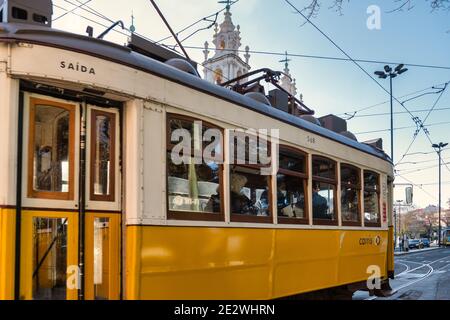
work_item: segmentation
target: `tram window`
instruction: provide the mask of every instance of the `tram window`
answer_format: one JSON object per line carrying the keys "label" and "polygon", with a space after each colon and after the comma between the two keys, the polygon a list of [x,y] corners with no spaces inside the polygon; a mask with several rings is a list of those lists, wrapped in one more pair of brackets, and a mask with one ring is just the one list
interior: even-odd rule
{"label": "tram window", "polygon": [[230,150],[233,150],[230,168],[230,199],[231,221],[235,222],[254,223],[273,223],[271,206],[272,196],[271,179],[270,175],[271,171],[270,146],[269,142],[256,136],[242,132],[235,132],[230,138]]}
{"label": "tram window", "polygon": [[230,145],[230,152],[233,152],[233,158],[231,162],[238,165],[244,165],[263,168],[271,168],[270,149],[270,143],[267,141],[254,135],[243,133],[245,132],[234,132],[230,137],[229,143]]}
{"label": "tram window", "polygon": [[104,112],[97,110],[91,110],[91,141],[90,186],[91,200],[98,201],[110,201],[114,202],[115,198],[115,129],[116,123],[115,114]]}
{"label": "tram window", "polygon": [[333,180],[334,182],[336,179],[336,165],[334,161],[325,158],[313,156],[312,173],[315,178],[316,177]]}
{"label": "tram window", "polygon": [[239,222],[262,222],[271,223],[270,192],[270,176],[262,175],[260,169],[256,168],[235,165],[231,166],[230,183],[230,206],[232,214],[232,221]]}
{"label": "tram window", "polygon": [[28,192],[29,197],[64,200],[73,200],[73,184],[74,144],[74,111],[71,105],[65,105],[43,100],[31,99],[30,111],[29,146],[29,162],[28,167],[29,173]]}
{"label": "tram window", "polygon": [[306,198],[307,190],[306,157],[305,155],[286,147],[281,146],[279,154],[279,171],[277,177],[277,199],[278,221],[282,224],[308,224],[307,203]]}
{"label": "tram window", "polygon": [[360,171],[358,168],[348,165],[343,164],[341,167],[341,203],[342,221],[344,225],[348,225],[361,226],[360,192],[361,188],[360,177]]}
{"label": "tram window", "polygon": [[312,168],[313,176],[313,189],[312,202],[314,223],[320,225],[338,225],[336,210],[336,191],[337,187],[336,174],[336,163],[329,159],[317,156],[313,156]]}
{"label": "tram window", "polygon": [[380,179],[379,174],[369,171],[364,171],[364,196],[365,226],[380,226],[381,222],[380,215],[380,207],[379,203],[380,195]]}
{"label": "tram window", "polygon": [[[168,122],[169,133],[168,137],[167,160],[168,214],[169,219],[222,221],[224,218],[223,212],[222,187],[222,163],[223,161],[221,141],[211,147],[211,142],[199,142],[204,140],[201,137],[205,135],[209,129],[216,129],[221,134],[221,129],[217,128],[210,124],[186,117],[169,115]],[[179,141],[172,141],[172,135],[177,130],[184,130],[175,136],[183,136],[183,132],[188,134],[191,140],[181,142],[189,148],[182,155],[176,144]],[[208,158],[203,152],[207,148],[211,148],[211,154]],[[194,157],[199,153],[206,157]],[[201,140],[195,139],[197,135]],[[213,142],[217,141],[213,138]]]}
{"label": "tram window", "polygon": [[66,219],[37,217],[33,219],[33,255],[32,260],[33,270],[32,280],[33,290],[33,300],[66,300],[67,244],[67,230],[68,224]]}

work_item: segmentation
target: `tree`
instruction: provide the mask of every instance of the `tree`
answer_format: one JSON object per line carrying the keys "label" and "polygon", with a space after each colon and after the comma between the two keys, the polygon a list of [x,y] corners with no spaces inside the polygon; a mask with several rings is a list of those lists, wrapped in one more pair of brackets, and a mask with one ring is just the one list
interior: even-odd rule
{"label": "tree", "polygon": [[[302,10],[308,18],[312,18],[316,17],[321,9],[323,1],[319,0],[311,0],[311,2],[305,7]],[[411,10],[415,7],[415,2],[420,0],[392,0],[393,2],[394,8],[388,12],[393,12],[407,10]],[[450,11],[450,0],[432,0],[428,2],[430,3],[431,11],[446,10]],[[343,9],[345,4],[350,2],[350,0],[328,0],[329,5],[329,9],[335,10],[337,12],[341,15],[343,14]]]}

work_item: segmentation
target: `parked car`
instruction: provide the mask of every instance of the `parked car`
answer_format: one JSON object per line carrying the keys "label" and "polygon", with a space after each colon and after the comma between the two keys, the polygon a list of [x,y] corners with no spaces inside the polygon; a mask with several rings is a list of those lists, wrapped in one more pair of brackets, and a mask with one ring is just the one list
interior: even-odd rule
{"label": "parked car", "polygon": [[430,248],[430,243],[429,239],[425,238],[422,238],[421,241],[423,245],[424,248]]}
{"label": "parked car", "polygon": [[414,239],[410,239],[409,242],[409,249],[421,249],[423,248],[423,244],[421,240]]}

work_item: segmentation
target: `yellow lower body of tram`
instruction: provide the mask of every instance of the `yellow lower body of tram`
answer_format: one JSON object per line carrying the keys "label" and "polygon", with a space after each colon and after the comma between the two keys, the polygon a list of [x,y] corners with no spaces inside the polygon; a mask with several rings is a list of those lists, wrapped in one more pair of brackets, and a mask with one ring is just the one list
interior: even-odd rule
{"label": "yellow lower body of tram", "polygon": [[[124,299],[270,299],[357,283],[366,283],[371,276],[386,279],[392,267],[391,253],[387,252],[389,236],[387,231],[331,230],[311,230],[185,227],[129,226],[125,228],[126,241],[123,278],[126,289],[122,294]],[[0,278],[0,299],[14,299],[14,248],[15,209],[2,209],[0,216],[1,235]],[[22,256],[32,257],[32,218],[37,217],[61,217],[70,219],[67,241],[67,265],[78,265],[77,247],[78,235],[77,215],[73,213],[37,211],[22,211]],[[109,237],[108,246],[102,253],[107,256],[108,271],[103,282],[103,288],[95,288],[105,291],[102,296],[112,299],[121,299],[120,260],[120,220],[110,215],[114,221]],[[21,299],[32,299],[33,283],[32,279],[33,259],[22,259],[21,272]],[[94,257],[93,246],[86,245],[86,299],[94,299],[92,261]],[[67,287],[66,299],[77,299],[77,290]],[[86,222],[88,226],[96,214],[87,212]],[[87,227],[86,243],[92,240],[93,232]]]}
{"label": "yellow lower body of tram", "polygon": [[132,258],[127,262],[127,298],[134,299],[210,299],[272,299],[360,282],[366,282],[371,275],[372,270],[379,268],[380,277],[386,278],[388,266],[387,256],[388,232],[378,231],[310,230],[215,228],[171,227],[127,227],[127,251]]}

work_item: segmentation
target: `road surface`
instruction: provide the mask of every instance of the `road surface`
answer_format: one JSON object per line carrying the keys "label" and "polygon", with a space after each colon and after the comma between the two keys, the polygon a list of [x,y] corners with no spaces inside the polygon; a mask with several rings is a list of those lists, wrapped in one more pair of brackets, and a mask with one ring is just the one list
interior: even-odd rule
{"label": "road surface", "polygon": [[386,298],[369,297],[368,293],[360,291],[356,292],[353,297],[354,300],[444,300],[450,300],[450,248],[443,248],[434,250],[400,256],[395,256],[395,269],[396,279],[391,281],[391,286],[396,292],[393,296]]}

